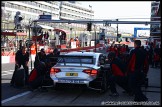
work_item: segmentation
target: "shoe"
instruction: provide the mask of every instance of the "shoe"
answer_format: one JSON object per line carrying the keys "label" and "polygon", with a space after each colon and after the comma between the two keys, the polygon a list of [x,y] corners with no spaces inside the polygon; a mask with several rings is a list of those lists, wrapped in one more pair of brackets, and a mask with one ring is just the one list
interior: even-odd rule
{"label": "shoe", "polygon": [[112,93],[108,96],[113,96],[116,97],[120,95],[116,92],[117,93]]}

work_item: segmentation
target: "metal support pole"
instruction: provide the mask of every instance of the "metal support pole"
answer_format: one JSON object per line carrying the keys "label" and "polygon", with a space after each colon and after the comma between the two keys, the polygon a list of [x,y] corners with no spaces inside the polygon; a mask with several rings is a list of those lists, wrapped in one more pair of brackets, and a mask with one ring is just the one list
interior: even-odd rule
{"label": "metal support pole", "polygon": [[95,53],[96,51],[96,26],[94,24],[95,36]]}
{"label": "metal support pole", "polygon": [[72,33],[73,28],[72,27],[70,28],[71,32],[70,39],[74,36],[72,36],[73,31]]}
{"label": "metal support pole", "polygon": [[[117,26],[117,37],[116,41],[118,41],[118,23]],[[118,19],[115,20],[118,21]]]}
{"label": "metal support pole", "polygon": [[17,29],[18,29],[16,25],[16,37],[15,35],[16,42],[15,40],[16,44],[16,53],[19,49],[18,50],[19,45],[18,47],[18,42]]}
{"label": "metal support pole", "polygon": [[69,40],[70,46],[71,49],[71,44],[72,32],[72,26],[70,29],[71,32]]}
{"label": "metal support pole", "polygon": [[28,25],[29,29],[29,38],[28,49],[30,54],[31,62],[31,72],[32,70],[32,58],[31,53],[31,49],[29,45],[30,45],[30,29],[31,23],[30,25],[31,21],[31,17],[29,20],[29,27]]}
{"label": "metal support pole", "polygon": [[35,34],[36,39],[35,42],[36,52],[36,56],[37,54],[37,24],[36,23],[38,22],[34,22]]}

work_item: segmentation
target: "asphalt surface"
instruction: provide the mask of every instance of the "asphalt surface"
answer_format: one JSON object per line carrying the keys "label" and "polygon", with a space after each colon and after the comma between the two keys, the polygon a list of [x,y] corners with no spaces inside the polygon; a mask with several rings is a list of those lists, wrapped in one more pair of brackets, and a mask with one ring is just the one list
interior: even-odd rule
{"label": "asphalt surface", "polygon": [[[47,92],[41,92],[39,89],[34,91],[29,91],[29,89],[27,88],[14,88],[9,85],[11,77],[13,72],[14,66],[13,62],[12,64],[2,64],[1,69],[1,81],[1,102],[2,106],[40,106],[63,106],[61,105],[68,106],[75,106],[79,105],[86,106],[90,105],[94,106],[109,105],[141,105],[141,103],[133,103],[134,96],[130,96],[125,93],[123,93],[121,88],[117,86],[117,90],[119,94],[119,97],[113,97],[109,96],[110,92],[110,90],[109,90],[105,93],[102,94],[96,91],[88,89],[80,88],[72,87],[74,88],[66,88],[58,90],[54,90],[50,88],[49,87]],[[144,105],[161,105],[161,72],[160,68],[150,68],[148,73],[149,83],[149,87],[147,88],[142,88],[144,94],[148,97],[149,101],[144,103],[146,104]]]}

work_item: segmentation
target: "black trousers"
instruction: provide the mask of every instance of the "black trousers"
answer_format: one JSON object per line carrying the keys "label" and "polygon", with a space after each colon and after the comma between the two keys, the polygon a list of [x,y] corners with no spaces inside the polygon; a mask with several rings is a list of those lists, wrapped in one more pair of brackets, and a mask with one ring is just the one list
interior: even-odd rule
{"label": "black trousers", "polygon": [[12,84],[10,85],[14,85],[15,73],[18,69],[18,68],[22,67],[20,66],[22,65],[25,71],[25,84],[28,84],[29,70],[28,66],[25,65],[25,62],[24,64],[20,63],[19,62],[18,67],[15,63],[15,70],[14,70],[12,78],[10,83]]}
{"label": "black trousers", "polygon": [[112,75],[109,77],[110,89],[112,93],[116,93],[117,92],[116,88],[116,84],[120,86],[122,88],[127,92],[130,92],[130,90],[128,86],[128,77],[124,76],[116,76]]}
{"label": "black trousers", "polygon": [[159,64],[159,61],[153,61],[152,63],[152,67],[156,67],[157,68]]}
{"label": "black trousers", "polygon": [[147,97],[142,93],[141,86],[145,79],[144,73],[143,73],[139,71],[138,72],[130,73],[128,77],[128,81],[130,89],[132,90],[135,96],[134,101],[146,101]]}

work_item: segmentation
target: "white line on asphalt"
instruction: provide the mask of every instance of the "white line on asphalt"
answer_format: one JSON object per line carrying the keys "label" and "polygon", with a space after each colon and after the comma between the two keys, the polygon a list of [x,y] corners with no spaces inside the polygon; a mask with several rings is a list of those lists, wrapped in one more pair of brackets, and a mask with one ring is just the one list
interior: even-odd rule
{"label": "white line on asphalt", "polygon": [[[12,74],[14,74],[9,71],[15,71],[13,70],[10,70],[6,71],[2,71],[2,76]],[[7,73],[8,74],[3,74],[3,73]],[[28,68],[31,69],[31,67]],[[34,68],[33,66],[32,69]]]}
{"label": "white line on asphalt", "polygon": [[2,76],[9,75],[10,74],[14,74],[12,73],[8,73],[6,74],[2,74]]}
{"label": "white line on asphalt", "polygon": [[32,92],[31,91],[27,91],[27,92],[22,93],[15,96],[9,98],[1,101],[2,104],[15,99],[28,94]]}
{"label": "white line on asphalt", "polygon": [[[9,70],[7,71],[1,71],[4,72],[13,71],[15,70]],[[31,67],[28,68],[31,69]],[[33,66],[32,69],[34,68]]]}
{"label": "white line on asphalt", "polygon": [[6,71],[1,71],[4,72],[15,71],[13,70],[10,70]]}

